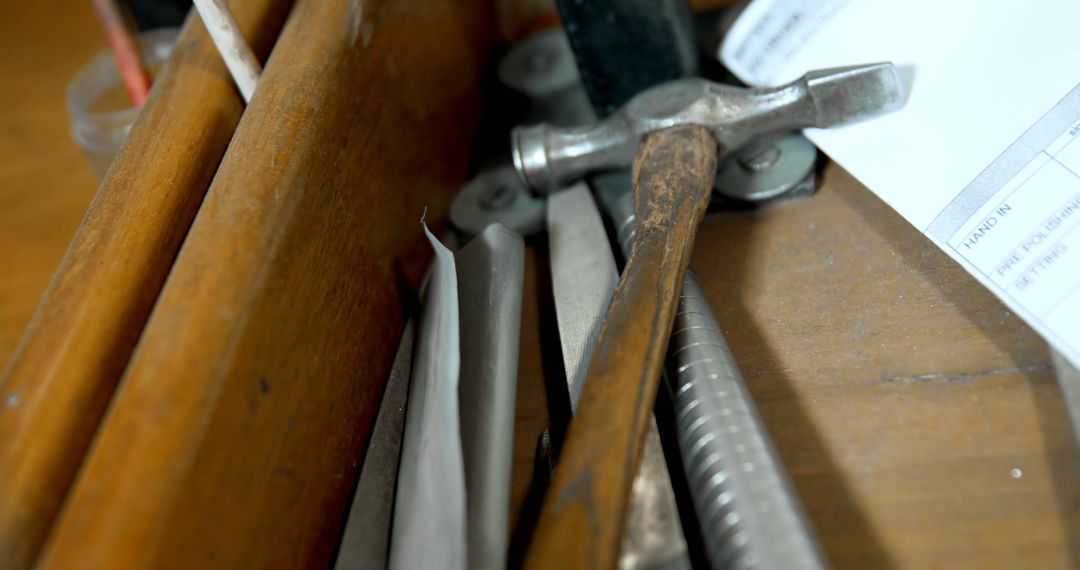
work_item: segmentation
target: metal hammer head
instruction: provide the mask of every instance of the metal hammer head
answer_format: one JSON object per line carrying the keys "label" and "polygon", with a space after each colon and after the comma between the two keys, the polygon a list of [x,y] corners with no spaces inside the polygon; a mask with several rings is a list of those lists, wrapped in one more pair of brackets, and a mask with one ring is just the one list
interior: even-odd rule
{"label": "metal hammer head", "polygon": [[676,125],[696,125],[708,128],[720,144],[721,156],[763,133],[809,127],[827,127],[860,120],[899,108],[903,101],[903,90],[898,74],[891,62],[815,71],[789,84],[773,88],[749,89],[723,85],[700,79],[688,79],[673,81],[642,92],[615,114],[600,122],[580,127],[560,128],[543,125],[516,128],[512,135],[514,165],[529,189],[541,193],[553,192],[591,172],[629,167],[643,138],[651,132]]}

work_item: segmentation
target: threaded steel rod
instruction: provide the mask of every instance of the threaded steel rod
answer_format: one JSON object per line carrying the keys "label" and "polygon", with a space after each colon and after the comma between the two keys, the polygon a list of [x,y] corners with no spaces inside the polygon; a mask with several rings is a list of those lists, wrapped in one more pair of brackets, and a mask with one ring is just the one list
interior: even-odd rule
{"label": "threaded steel rod", "polygon": [[[673,395],[678,445],[711,568],[774,568],[797,569],[824,568],[826,564],[801,505],[773,447],[720,328],[692,271],[687,272],[667,356],[668,383]],[[634,238],[634,214],[629,194],[614,203],[611,211],[622,251],[628,256]]]}

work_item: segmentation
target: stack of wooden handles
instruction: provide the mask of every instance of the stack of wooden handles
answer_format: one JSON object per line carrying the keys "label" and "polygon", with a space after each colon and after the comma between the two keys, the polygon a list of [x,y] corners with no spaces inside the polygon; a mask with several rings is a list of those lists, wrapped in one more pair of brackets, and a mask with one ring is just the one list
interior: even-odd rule
{"label": "stack of wooden handles", "polygon": [[355,2],[336,0],[230,0],[236,23],[266,67],[251,105],[245,105],[200,19],[192,17],[80,228],[0,382],[0,568],[67,568],[324,566],[330,560],[403,321],[403,291],[418,282],[426,257],[418,221],[426,205],[435,218],[466,174],[468,145],[459,144],[476,127],[479,75],[490,46],[486,1]]}

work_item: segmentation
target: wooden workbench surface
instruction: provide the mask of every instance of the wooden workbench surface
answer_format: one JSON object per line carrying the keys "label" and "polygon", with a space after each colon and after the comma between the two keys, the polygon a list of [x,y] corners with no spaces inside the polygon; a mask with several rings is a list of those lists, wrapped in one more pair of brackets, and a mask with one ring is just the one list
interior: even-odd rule
{"label": "wooden workbench surface", "polygon": [[825,172],[821,193],[811,200],[753,214],[718,216],[706,222],[693,264],[711,300],[751,390],[829,556],[838,566],[879,567],[891,563],[901,567],[1066,567],[1078,564],[1077,453],[1044,342],[953,262],[843,170],[831,165]]}
{"label": "wooden workbench surface", "polygon": [[[1065,568],[1080,565],[1080,462],[1045,343],[951,260],[843,170],[831,163],[825,169],[819,194],[810,200],[779,205],[755,212],[708,215],[703,224],[692,263],[832,565],[847,568],[1007,567]],[[550,303],[529,294],[547,287],[533,257],[528,266],[519,399],[514,504],[526,505],[515,519],[526,523],[533,515],[528,498],[531,448],[548,418],[539,354],[550,350]]]}
{"label": "wooden workbench surface", "polygon": [[91,56],[105,46],[104,35],[96,27],[91,3],[46,0],[9,6],[0,19],[0,73],[5,87],[0,88],[0,356],[6,363],[95,192],[98,183],[80,150],[71,138],[64,100],[66,83]]}
{"label": "wooden workbench surface", "polygon": [[[827,166],[818,197],[754,212],[706,217],[692,264],[708,294],[762,414],[831,561],[838,567],[1068,567],[1080,564],[1080,463],[1044,343],[963,271],[841,169]],[[11,7],[0,20],[0,68],[7,86],[0,91],[0,360],[9,356],[96,188],[92,173],[69,135],[62,94],[68,79],[104,42],[87,3],[44,0]],[[540,331],[550,332],[549,303],[535,293],[549,290],[531,249],[525,308],[515,456],[514,520],[528,519],[527,497],[535,438],[549,419],[540,361],[551,348]]]}

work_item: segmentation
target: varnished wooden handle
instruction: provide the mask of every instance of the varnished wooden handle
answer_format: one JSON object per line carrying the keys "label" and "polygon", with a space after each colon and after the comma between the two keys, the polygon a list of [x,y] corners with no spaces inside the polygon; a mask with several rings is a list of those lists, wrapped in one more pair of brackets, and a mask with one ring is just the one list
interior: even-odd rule
{"label": "varnished wooden handle", "polygon": [[527,568],[613,568],[616,562],[631,484],[640,456],[641,444],[655,397],[680,290],[692,250],[696,231],[708,202],[717,161],[717,143],[708,130],[698,127],[673,127],[648,136],[634,162],[633,180],[637,233],[633,249],[612,300],[591,361],[578,411],[571,423],[525,564]]}
{"label": "varnished wooden handle", "polygon": [[[429,222],[442,219],[451,192],[464,178],[469,148],[460,139],[475,128],[480,101],[476,87],[491,44],[486,2],[450,0],[297,0],[259,82],[259,94],[247,107],[157,299],[115,395],[37,561],[36,568],[94,570],[257,568],[329,568],[409,303],[407,299],[426,262],[419,217],[427,205]],[[160,187],[146,186],[147,195],[160,194]],[[229,0],[230,8],[239,13],[240,0]]]}
{"label": "varnished wooden handle", "polygon": [[[7,570],[31,567],[69,490],[148,317],[244,109],[218,53],[199,20],[190,18],[177,40],[168,62],[155,79],[154,93],[145,104],[78,229],[8,364],[0,372],[0,507],[0,568]],[[241,30],[261,57],[269,53],[291,8],[293,0],[234,0],[231,5]]]}

